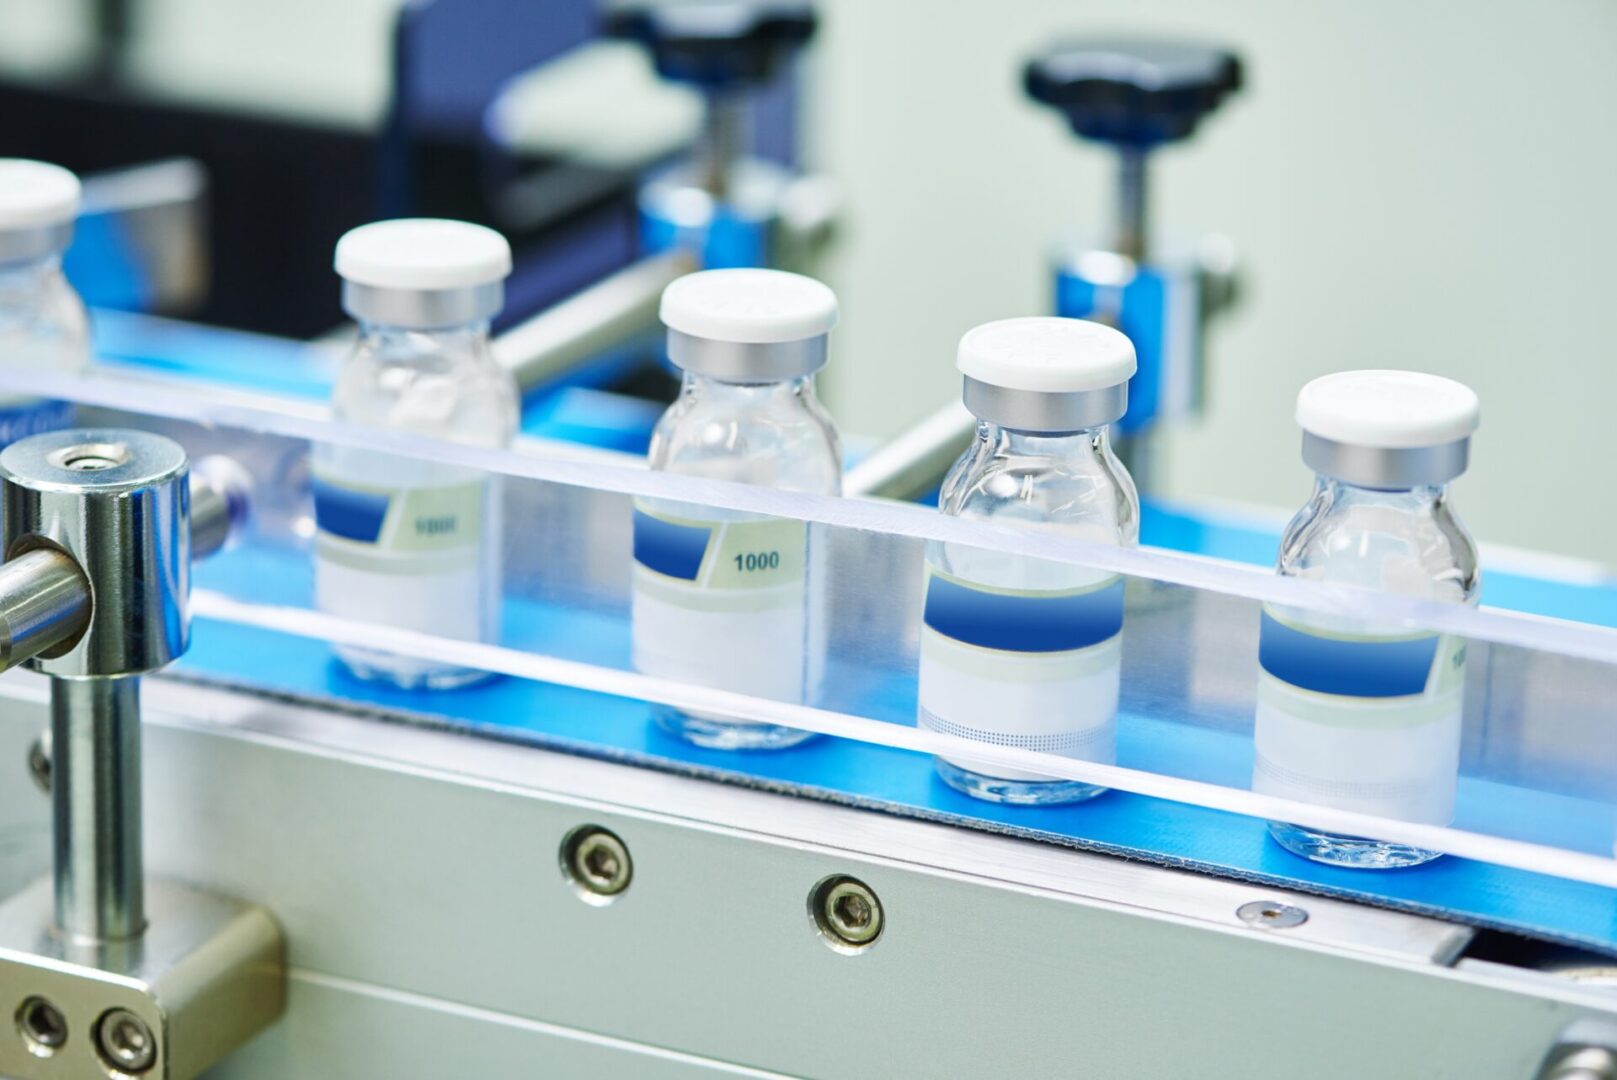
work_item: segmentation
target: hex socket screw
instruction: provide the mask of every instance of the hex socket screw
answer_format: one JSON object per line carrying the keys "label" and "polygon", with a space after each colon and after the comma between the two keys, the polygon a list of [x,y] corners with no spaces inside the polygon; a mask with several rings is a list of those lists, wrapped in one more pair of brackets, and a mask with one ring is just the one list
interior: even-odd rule
{"label": "hex socket screw", "polygon": [[94,1027],[96,1050],[103,1063],[114,1076],[138,1075],[149,1071],[157,1061],[157,1043],[151,1029],[139,1016],[125,1009],[114,1008],[103,1014]]}
{"label": "hex socket screw", "polygon": [[1254,901],[1241,905],[1235,914],[1246,924],[1260,928],[1278,930],[1293,928],[1304,924],[1309,918],[1307,910],[1296,906],[1280,902],[1264,901]]}
{"label": "hex socket screw", "polygon": [[560,851],[560,861],[564,875],[583,899],[593,904],[602,905],[612,902],[628,888],[633,876],[633,863],[627,846],[616,834],[601,826],[585,825],[572,830],[564,839]]}
{"label": "hex socket screw", "polygon": [[833,875],[821,880],[810,893],[808,903],[811,920],[822,939],[832,950],[847,954],[857,954],[871,947],[879,938],[885,928],[885,915],[883,905],[873,890],[862,881],[847,875]]}
{"label": "hex socket screw", "polygon": [[27,998],[20,1004],[15,1015],[16,1028],[30,1054],[38,1058],[51,1058],[66,1042],[69,1034],[65,1015],[48,999],[35,995]]}

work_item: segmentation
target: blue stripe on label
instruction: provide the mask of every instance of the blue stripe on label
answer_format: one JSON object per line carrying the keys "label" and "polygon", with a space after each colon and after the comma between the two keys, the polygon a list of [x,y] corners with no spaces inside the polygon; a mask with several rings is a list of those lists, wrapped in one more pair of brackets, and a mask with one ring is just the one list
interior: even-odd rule
{"label": "blue stripe on label", "polygon": [[316,478],[311,481],[317,529],[337,537],[363,543],[377,543],[382,530],[390,500],[386,494],[353,490]]}
{"label": "blue stripe on label", "polygon": [[15,403],[0,409],[0,446],[5,446],[26,437],[72,426],[76,411],[73,403],[67,401],[36,400],[23,403]]}
{"label": "blue stripe on label", "polygon": [[1093,591],[1072,595],[1007,594],[984,591],[935,575],[929,579],[923,617],[925,625],[943,635],[969,645],[1010,652],[1039,653],[1066,651],[1100,644],[1119,634],[1123,626],[1124,584],[1122,578]]}
{"label": "blue stripe on label", "polygon": [[1283,682],[1305,690],[1334,695],[1374,698],[1407,696],[1424,693],[1439,644],[1439,635],[1433,634],[1407,640],[1391,641],[1344,640],[1311,634],[1284,624],[1264,611],[1261,623],[1259,661],[1263,670]]}
{"label": "blue stripe on label", "polygon": [[657,573],[682,580],[695,581],[714,531],[712,527],[676,524],[661,519],[637,509],[633,517],[633,557],[638,563]]}

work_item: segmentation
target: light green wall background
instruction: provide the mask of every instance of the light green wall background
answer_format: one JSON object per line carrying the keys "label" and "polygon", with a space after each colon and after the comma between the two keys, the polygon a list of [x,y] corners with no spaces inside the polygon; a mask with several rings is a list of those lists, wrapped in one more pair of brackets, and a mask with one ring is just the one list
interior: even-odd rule
{"label": "light green wall background", "polygon": [[1482,395],[1484,417],[1469,476],[1456,488],[1456,503],[1481,539],[1617,561],[1617,495],[1605,481],[1617,384],[1617,6],[1605,0],[1523,3],[1428,0],[1153,2],[1018,0],[971,4],[896,0],[827,0],[827,33],[816,55],[813,150],[848,192],[850,228],[830,271],[848,312],[836,342],[831,403],[849,430],[889,431],[955,392],[953,344],[973,322],[1047,309],[1046,248],[1061,231],[1106,219],[1113,187],[1107,154],[1076,142],[1058,118],[1022,99],[1019,58],[1064,30],[1157,28],[1229,40],[1248,60],[1248,88],[1206,124],[1193,144],[1160,153],[1155,170],[1157,220],[1167,234],[1220,229],[1238,240],[1247,270],[1245,305],[1212,335],[1209,415],[1167,440],[1164,466],[1170,495],[1295,507],[1308,491],[1290,411],[1297,389],[1313,375],[1367,365],[1413,367],[1464,379]]}
{"label": "light green wall background", "polygon": [[[827,18],[809,73],[809,157],[843,183],[848,223],[827,273],[846,304],[826,396],[847,431],[889,435],[957,392],[952,346],[977,321],[1044,310],[1048,302],[1047,248],[1059,233],[1104,222],[1112,190],[1107,155],[1074,142],[1057,119],[1021,99],[1019,58],[1056,34],[1096,29],[1157,29],[1229,40],[1246,56],[1250,85],[1187,146],[1162,152],[1155,168],[1156,222],[1171,236],[1217,228],[1238,240],[1247,267],[1245,305],[1213,333],[1209,415],[1166,440],[1164,471],[1168,495],[1295,507],[1307,491],[1290,410],[1297,387],[1318,373],[1360,366],[1410,366],[1463,378],[1482,394],[1485,422],[1456,502],[1481,539],[1617,562],[1617,498],[1605,482],[1617,381],[1617,11],[1611,0],[1221,0],[1089,0],[821,0]],[[385,93],[385,40],[394,0],[147,0],[135,75],[173,94],[360,123],[376,114]],[[0,64],[39,66],[72,51],[85,0],[0,0]]]}

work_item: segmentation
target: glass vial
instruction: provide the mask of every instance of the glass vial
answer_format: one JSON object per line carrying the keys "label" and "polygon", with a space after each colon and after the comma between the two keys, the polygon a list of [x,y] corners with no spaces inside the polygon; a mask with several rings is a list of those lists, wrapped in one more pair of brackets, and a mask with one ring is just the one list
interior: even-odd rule
{"label": "glass vial", "polygon": [[[474,446],[504,448],[514,436],[519,418],[518,392],[511,374],[494,360],[489,343],[489,322],[503,304],[503,282],[511,268],[510,247],[499,233],[481,226],[449,220],[405,219],[374,223],[351,230],[338,242],[334,266],[344,281],[343,308],[359,322],[359,339],[335,382],[333,408],[336,419]],[[320,610],[338,616],[462,640],[496,641],[500,625],[502,543],[499,480],[475,469],[348,446],[316,445],[313,458],[316,602]],[[354,675],[411,688],[451,689],[486,677],[482,671],[344,645],[336,653]]]}
{"label": "glass vial", "polygon": [[[1124,580],[1110,572],[951,544],[930,544],[920,653],[918,726],[999,746],[1017,747],[1105,763],[1115,761],[1115,720],[1119,697]],[[939,501],[943,514],[1131,547],[1138,539],[1139,504],[1133,481],[1110,447],[1109,428],[1127,409],[1127,382],[1137,366],[1130,339],[1110,327],[1073,318],[1033,317],[993,322],[973,329],[960,340],[957,365],[964,376],[964,403],[979,419],[977,438],[946,476]],[[951,786],[978,799],[1011,804],[1056,804],[1090,799],[1104,788],[964,759],[937,758],[936,771]]]}
{"label": "glass vial", "polygon": [[[684,372],[681,393],[655,427],[648,462],[656,470],[818,494],[840,493],[842,465],[838,432],[814,393],[814,375],[826,364],[828,336],[839,314],[833,291],[812,278],[774,270],[724,269],[687,275],[666,288],[661,303],[670,360]],[[643,673],[793,703],[812,703],[823,680],[827,639],[822,531],[800,522],[642,498],[634,508],[633,652],[635,668]],[[660,708],[657,722],[674,734],[700,746],[727,749],[773,749],[795,745],[810,735],[793,728]]]}
{"label": "glass vial", "polygon": [[[89,358],[88,322],[83,304],[61,270],[62,257],[70,243],[80,203],[80,183],[73,173],[52,164],[20,159],[0,159],[0,364],[8,369],[76,373],[84,370]],[[14,394],[0,394],[0,447],[39,432],[70,426],[75,418],[72,403]]]}
{"label": "glass vial", "polygon": [[[1452,820],[1459,759],[1465,668],[1465,642],[1450,636],[1379,625],[1371,621],[1270,606],[1262,614],[1254,786],[1259,793],[1411,822],[1445,825]],[[1374,370],[1339,373],[1314,380],[1299,393],[1296,418],[1303,429],[1303,459],[1317,474],[1313,495],[1284,531],[1278,565],[1280,575],[1358,586],[1425,600],[1476,604],[1480,582],[1476,547],[1449,502],[1448,484],[1466,469],[1470,436],[1479,424],[1479,399],[1463,384],[1428,374]],[[1439,853],[1406,845],[1273,822],[1269,832],[1288,851],[1323,863],[1371,868],[1410,867],[1436,858]]]}

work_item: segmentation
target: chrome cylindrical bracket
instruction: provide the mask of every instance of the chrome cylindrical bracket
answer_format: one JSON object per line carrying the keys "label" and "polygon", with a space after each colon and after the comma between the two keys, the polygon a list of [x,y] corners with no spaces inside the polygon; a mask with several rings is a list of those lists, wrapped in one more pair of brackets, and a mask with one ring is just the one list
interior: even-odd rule
{"label": "chrome cylindrical bracket", "polygon": [[[190,547],[188,464],[184,449],[167,438],[137,431],[67,429],[26,438],[0,451],[0,479],[3,483],[5,565],[0,575],[9,664],[26,657],[28,665],[51,676],[55,914],[56,930],[66,939],[102,942],[137,938],[145,928],[140,785],[141,768],[138,676],[175,660],[187,646]],[[203,531],[222,543],[229,527],[218,524]],[[228,506],[211,516],[229,519]]]}
{"label": "chrome cylindrical bracket", "polygon": [[7,561],[40,549],[60,551],[77,564],[89,586],[91,600],[87,626],[64,652],[45,651],[28,663],[45,674],[71,678],[128,676],[161,668],[184,652],[188,638],[189,548],[187,462],[184,450],[169,438],[139,431],[67,429],[26,438],[0,451],[0,480],[4,480],[4,548]]}

